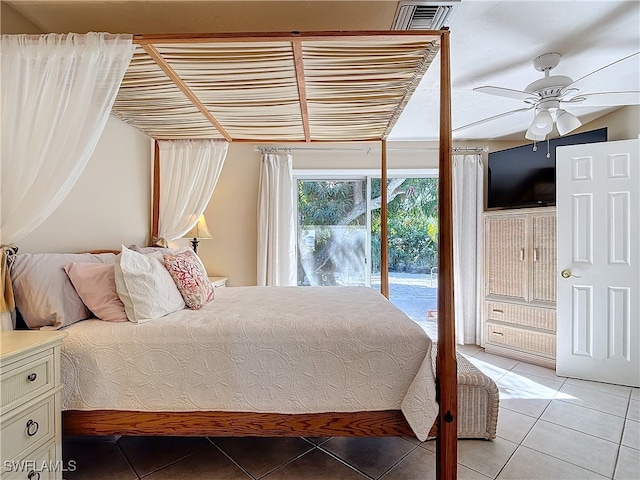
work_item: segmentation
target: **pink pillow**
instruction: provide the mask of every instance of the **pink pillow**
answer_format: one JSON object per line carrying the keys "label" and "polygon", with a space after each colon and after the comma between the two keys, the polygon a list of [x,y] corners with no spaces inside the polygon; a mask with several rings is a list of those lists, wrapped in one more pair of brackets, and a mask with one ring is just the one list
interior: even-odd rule
{"label": "pink pillow", "polygon": [[209,280],[205,268],[197,255],[191,250],[185,250],[174,255],[168,254],[163,255],[165,266],[171,275],[187,306],[192,309],[199,309],[214,298],[214,288]]}
{"label": "pink pillow", "polygon": [[114,322],[121,322],[128,321],[124,306],[117,294],[113,264],[71,263],[64,266],[65,271],[69,277],[78,295],[89,310],[100,320]]}

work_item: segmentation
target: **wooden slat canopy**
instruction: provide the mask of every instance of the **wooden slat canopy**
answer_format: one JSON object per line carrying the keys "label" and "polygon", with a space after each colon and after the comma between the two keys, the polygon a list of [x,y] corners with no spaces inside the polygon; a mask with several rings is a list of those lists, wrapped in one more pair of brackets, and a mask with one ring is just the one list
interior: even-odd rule
{"label": "wooden slat canopy", "polygon": [[423,31],[337,32],[197,35],[135,35],[134,41],[138,46],[124,78],[112,114],[156,139],[199,138],[223,138],[229,141],[264,142],[331,142],[380,140],[387,137],[414,90],[439,50],[441,32]]}

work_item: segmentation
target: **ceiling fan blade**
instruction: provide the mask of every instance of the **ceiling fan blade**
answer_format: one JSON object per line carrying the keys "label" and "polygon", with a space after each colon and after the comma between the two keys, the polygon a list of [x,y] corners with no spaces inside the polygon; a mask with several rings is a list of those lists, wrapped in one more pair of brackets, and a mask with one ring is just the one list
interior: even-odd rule
{"label": "ceiling fan blade", "polygon": [[562,91],[561,95],[569,89],[578,88],[578,84],[584,81],[584,80],[601,71],[621,64],[639,55],[640,55],[640,52],[636,52],[611,63],[593,71],[581,77],[576,80],[571,84],[565,87]]}
{"label": "ceiling fan blade", "polygon": [[476,91],[483,93],[520,100],[524,100],[536,97],[530,93],[522,91],[505,88],[501,87],[489,86],[482,86],[473,89]]}
{"label": "ceiling fan blade", "polygon": [[514,110],[506,112],[490,117],[456,128],[451,131],[456,132],[464,129],[473,127],[482,124],[501,118],[517,113],[531,110],[535,106],[530,106],[532,107],[527,107]]}
{"label": "ceiling fan blade", "polygon": [[600,107],[634,105],[640,104],[640,91],[622,91],[620,92],[603,92],[580,95],[578,95],[562,103],[574,104],[578,106]]}

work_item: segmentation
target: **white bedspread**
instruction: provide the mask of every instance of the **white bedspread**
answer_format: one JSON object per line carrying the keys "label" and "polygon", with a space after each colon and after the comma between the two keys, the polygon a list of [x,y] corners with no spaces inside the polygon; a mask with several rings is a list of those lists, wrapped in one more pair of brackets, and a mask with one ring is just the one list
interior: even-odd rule
{"label": "white bedspread", "polygon": [[378,292],[366,287],[233,287],[216,289],[216,299],[199,310],[183,310],[143,324],[102,322],[98,320],[85,320],[68,327],[62,350],[63,410],[193,411],[197,410],[287,413],[349,412],[401,409],[418,438],[424,441],[436,418],[437,408],[431,358],[431,340],[421,328]]}

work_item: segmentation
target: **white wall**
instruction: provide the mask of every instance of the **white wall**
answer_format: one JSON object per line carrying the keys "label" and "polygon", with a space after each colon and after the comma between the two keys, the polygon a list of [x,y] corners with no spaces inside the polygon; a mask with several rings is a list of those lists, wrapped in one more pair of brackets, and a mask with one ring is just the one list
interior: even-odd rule
{"label": "white wall", "polygon": [[150,232],[152,140],[136,129],[111,116],[87,166],[68,196],[49,218],[18,244],[20,252],[72,252],[94,249],[110,248],[119,249],[122,244],[146,244]]}
{"label": "white wall", "polygon": [[43,33],[40,28],[25,18],[3,1],[0,5],[0,32],[3,34],[38,34]]}
{"label": "white wall", "polygon": [[[253,145],[241,143],[231,143],[229,147],[227,157],[215,190],[205,213],[205,218],[214,239],[199,241],[198,252],[209,274],[229,277],[228,286],[255,285],[257,276],[257,207],[260,161],[260,154],[253,150]],[[181,244],[188,244],[183,239]]]}

